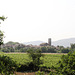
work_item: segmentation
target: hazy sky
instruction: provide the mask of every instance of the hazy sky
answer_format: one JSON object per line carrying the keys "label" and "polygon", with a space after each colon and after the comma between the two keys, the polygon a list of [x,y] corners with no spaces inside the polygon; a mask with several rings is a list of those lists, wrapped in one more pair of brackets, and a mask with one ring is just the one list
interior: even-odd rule
{"label": "hazy sky", "polygon": [[0,29],[6,33],[4,33],[5,35],[4,42],[13,41],[22,42],[26,42],[39,40],[47,42],[48,38],[52,38],[52,41],[54,41],[66,38],[74,38],[75,36],[75,0],[0,0],[0,16],[4,15],[4,16],[9,18],[3,22],[2,22]]}

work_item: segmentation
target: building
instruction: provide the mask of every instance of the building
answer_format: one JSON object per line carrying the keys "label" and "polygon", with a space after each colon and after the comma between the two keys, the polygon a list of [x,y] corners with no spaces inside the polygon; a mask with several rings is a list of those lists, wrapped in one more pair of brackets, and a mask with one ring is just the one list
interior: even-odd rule
{"label": "building", "polygon": [[41,43],[40,46],[51,46],[51,38],[49,38],[48,41],[48,43]]}
{"label": "building", "polygon": [[49,38],[48,41],[48,45],[51,46],[51,38]]}

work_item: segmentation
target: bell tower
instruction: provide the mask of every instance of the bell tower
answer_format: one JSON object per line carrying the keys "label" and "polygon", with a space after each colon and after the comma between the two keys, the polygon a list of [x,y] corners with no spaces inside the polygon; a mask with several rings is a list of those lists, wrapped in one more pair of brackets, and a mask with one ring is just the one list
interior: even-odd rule
{"label": "bell tower", "polygon": [[49,38],[48,41],[48,45],[51,46],[51,38]]}

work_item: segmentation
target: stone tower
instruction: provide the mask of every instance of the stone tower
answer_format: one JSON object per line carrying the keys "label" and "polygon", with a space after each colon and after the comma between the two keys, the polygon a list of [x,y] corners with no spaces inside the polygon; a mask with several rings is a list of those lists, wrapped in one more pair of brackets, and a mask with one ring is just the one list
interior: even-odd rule
{"label": "stone tower", "polygon": [[49,38],[48,41],[49,46],[51,46],[51,38]]}

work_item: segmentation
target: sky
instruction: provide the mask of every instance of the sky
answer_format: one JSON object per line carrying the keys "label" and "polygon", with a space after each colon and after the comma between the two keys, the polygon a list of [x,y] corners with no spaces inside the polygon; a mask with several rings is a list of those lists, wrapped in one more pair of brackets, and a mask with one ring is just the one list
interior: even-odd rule
{"label": "sky", "polygon": [[50,38],[53,40],[51,41],[56,41],[62,39],[71,38],[75,38],[75,0],[0,0],[0,16],[3,16],[8,17],[3,23],[1,20],[0,30],[2,30],[3,31],[5,36],[4,41],[5,43],[9,41],[19,42],[21,43],[26,42],[35,41],[39,40],[47,42],[48,38]]}

